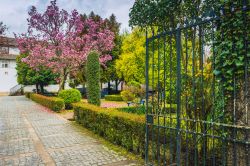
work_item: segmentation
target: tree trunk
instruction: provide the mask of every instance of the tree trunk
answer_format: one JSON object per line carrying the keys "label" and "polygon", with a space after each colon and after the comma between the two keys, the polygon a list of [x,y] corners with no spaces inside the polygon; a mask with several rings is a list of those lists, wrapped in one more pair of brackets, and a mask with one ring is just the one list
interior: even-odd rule
{"label": "tree trunk", "polygon": [[123,91],[124,82],[122,80],[121,83],[121,91]]}
{"label": "tree trunk", "polygon": [[36,86],[36,93],[39,93],[39,87],[37,83]]}
{"label": "tree trunk", "polygon": [[68,74],[66,73],[66,69],[64,69],[64,72],[61,78],[59,86],[59,91],[60,91],[65,89],[65,85],[67,78]]}
{"label": "tree trunk", "polygon": [[40,84],[41,94],[44,94],[44,85],[42,84]]}
{"label": "tree trunk", "polygon": [[118,92],[118,80],[115,80],[116,92]]}
{"label": "tree trunk", "polygon": [[59,91],[66,89],[65,88],[65,80],[63,78],[60,82],[59,87]]}
{"label": "tree trunk", "polygon": [[110,94],[111,85],[110,84],[110,80],[108,83],[108,94]]}

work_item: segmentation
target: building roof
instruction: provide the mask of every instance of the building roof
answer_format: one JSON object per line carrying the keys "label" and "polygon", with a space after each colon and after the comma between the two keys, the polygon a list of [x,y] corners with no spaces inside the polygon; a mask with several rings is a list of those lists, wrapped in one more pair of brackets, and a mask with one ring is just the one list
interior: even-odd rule
{"label": "building roof", "polygon": [[[17,42],[16,44],[15,38],[6,37],[2,36],[0,36],[0,47],[16,48],[17,46]],[[9,48],[7,52],[0,52],[0,59],[9,60],[15,60],[18,55],[11,54],[7,54],[9,53]]]}
{"label": "building roof", "polygon": [[5,55],[0,55],[0,60],[4,60],[2,59],[7,60],[15,60],[18,55],[10,54],[3,54]]}
{"label": "building roof", "polygon": [[17,44],[15,38],[6,37],[2,36],[0,36],[0,46],[9,47],[17,47]]}

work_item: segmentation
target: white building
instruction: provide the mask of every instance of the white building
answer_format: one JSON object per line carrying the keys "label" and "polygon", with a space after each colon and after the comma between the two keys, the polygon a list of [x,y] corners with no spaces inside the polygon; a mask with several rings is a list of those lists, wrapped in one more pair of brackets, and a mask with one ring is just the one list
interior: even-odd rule
{"label": "white building", "polygon": [[17,73],[15,68],[16,66],[16,58],[19,53],[19,50],[17,49],[15,40],[13,38],[9,38],[0,36],[0,93],[9,93],[10,89],[15,86],[18,85],[17,80]]}

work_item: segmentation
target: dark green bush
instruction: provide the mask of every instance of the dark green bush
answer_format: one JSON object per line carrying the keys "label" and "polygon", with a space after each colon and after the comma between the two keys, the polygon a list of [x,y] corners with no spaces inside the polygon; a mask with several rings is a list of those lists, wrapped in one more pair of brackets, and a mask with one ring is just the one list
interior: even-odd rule
{"label": "dark green bush", "polygon": [[72,103],[78,102],[80,101],[82,97],[80,91],[76,89],[69,89],[65,90],[61,90],[58,95],[58,97],[63,99],[65,104],[65,106],[67,109],[71,109],[72,107]]}
{"label": "dark green bush", "polygon": [[32,93],[30,95],[30,99],[46,107],[51,109],[52,110],[56,112],[58,112],[64,109],[65,107],[64,100],[56,97],[49,97],[38,94]]}
{"label": "dark green bush", "polygon": [[87,95],[88,103],[92,104],[97,105],[99,106],[101,102],[100,101],[101,96],[100,91],[100,68],[99,57],[98,53],[94,52],[91,52],[88,56],[87,60],[86,69],[87,88]]}
{"label": "dark green bush", "polygon": [[110,101],[123,101],[122,97],[119,95],[105,95],[105,100]]}

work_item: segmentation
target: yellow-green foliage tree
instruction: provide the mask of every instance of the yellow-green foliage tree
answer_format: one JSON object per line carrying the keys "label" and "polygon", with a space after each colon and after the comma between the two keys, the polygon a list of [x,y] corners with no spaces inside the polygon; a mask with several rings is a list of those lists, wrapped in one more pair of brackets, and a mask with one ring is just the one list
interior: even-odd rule
{"label": "yellow-green foliage tree", "polygon": [[128,84],[133,84],[131,85],[138,84],[144,84],[145,82],[145,32],[138,30],[140,29],[135,29],[129,34],[124,34],[123,39],[122,49],[122,53],[120,57],[116,62],[116,71],[118,76],[123,79]]}

